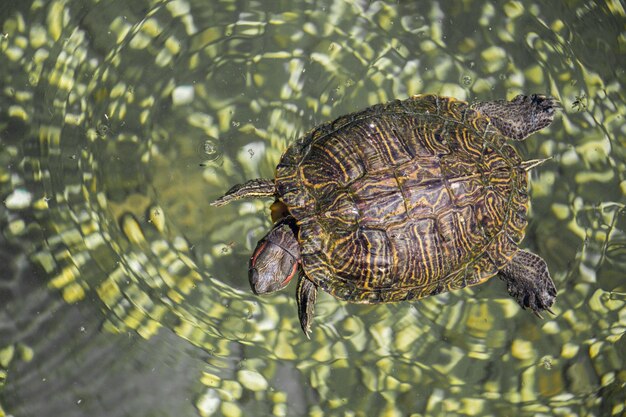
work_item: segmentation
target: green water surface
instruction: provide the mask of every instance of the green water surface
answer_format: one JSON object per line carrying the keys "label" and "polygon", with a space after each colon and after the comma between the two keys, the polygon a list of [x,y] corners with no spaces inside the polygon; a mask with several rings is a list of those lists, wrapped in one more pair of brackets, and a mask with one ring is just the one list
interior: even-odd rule
{"label": "green water surface", "polygon": [[[491,1],[241,0],[39,0],[18,2],[2,1],[0,14],[0,416],[626,416],[626,101],[626,11],[621,1]],[[546,93],[559,99],[564,109],[552,125],[516,146],[525,158],[552,158],[532,173],[529,225],[523,245],[545,258],[559,293],[552,315],[541,320],[518,307],[500,280],[414,302],[374,306],[350,305],[320,293],[310,342],[302,335],[296,315],[295,285],[269,297],[254,296],[247,282],[247,261],[257,241],[270,228],[269,201],[251,200],[216,209],[207,204],[234,184],[255,177],[270,177],[285,147],[313,126],[370,105],[419,93],[435,93],[469,101],[511,98],[520,93]]]}

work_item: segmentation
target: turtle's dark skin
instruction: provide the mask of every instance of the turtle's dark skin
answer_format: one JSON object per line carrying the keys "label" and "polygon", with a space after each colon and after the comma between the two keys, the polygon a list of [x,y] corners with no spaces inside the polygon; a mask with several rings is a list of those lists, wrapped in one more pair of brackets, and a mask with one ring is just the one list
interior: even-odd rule
{"label": "turtle's dark skin", "polygon": [[248,278],[256,294],[270,293],[284,288],[294,276],[298,275],[297,298],[301,326],[307,337],[310,331],[318,287],[342,300],[359,303],[380,303],[416,299],[481,283],[496,275],[505,280],[509,294],[522,306],[538,314],[552,306],[556,297],[556,289],[543,259],[534,253],[518,248],[527,225],[528,193],[528,171],[544,160],[523,161],[509,142],[524,139],[531,133],[550,125],[559,106],[557,100],[542,95],[518,96],[513,99],[477,103],[473,105],[451,98],[432,95],[419,95],[405,100],[376,105],[317,127],[288,148],[277,166],[275,179],[256,179],[234,187],[211,205],[219,206],[243,197],[275,197],[272,207],[274,227],[258,244],[250,261]]}

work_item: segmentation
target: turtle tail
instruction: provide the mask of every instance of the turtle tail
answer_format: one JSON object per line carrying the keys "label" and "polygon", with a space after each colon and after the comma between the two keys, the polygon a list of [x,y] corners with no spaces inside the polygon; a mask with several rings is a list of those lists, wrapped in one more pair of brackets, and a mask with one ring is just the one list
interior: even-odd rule
{"label": "turtle tail", "polygon": [[534,168],[542,164],[547,161],[552,159],[552,157],[548,158],[536,159],[524,161],[519,165],[526,171],[529,171]]}
{"label": "turtle tail", "polygon": [[264,179],[260,178],[247,181],[245,183],[236,185],[227,191],[225,195],[210,203],[213,206],[222,206],[236,200],[243,198],[253,198],[272,197],[276,193],[274,181],[271,179]]}

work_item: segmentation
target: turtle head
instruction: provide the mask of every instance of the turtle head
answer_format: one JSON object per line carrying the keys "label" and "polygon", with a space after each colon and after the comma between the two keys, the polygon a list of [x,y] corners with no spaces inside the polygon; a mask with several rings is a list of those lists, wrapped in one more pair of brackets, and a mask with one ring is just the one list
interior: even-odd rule
{"label": "turtle head", "polygon": [[294,218],[288,217],[276,223],[270,232],[258,243],[249,263],[249,278],[252,289],[257,294],[263,294],[277,291],[285,287],[298,272],[300,261],[299,245],[296,236],[296,228]]}

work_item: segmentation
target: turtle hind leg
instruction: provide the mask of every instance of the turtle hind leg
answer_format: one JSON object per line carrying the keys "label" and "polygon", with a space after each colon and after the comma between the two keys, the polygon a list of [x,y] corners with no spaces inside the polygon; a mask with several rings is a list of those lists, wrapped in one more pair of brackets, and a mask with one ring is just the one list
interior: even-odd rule
{"label": "turtle hind leg", "polygon": [[297,294],[296,294],[298,309],[298,313],[302,329],[306,336],[306,337],[310,339],[310,335],[311,327],[314,315],[314,307],[317,295],[317,286],[311,281],[302,275],[299,280],[297,288]]}
{"label": "turtle hind leg", "polygon": [[260,178],[247,181],[245,183],[236,185],[227,191],[225,195],[210,203],[213,206],[221,206],[242,198],[249,198],[270,197],[275,195],[275,185],[273,179],[264,179]]}
{"label": "turtle hind leg", "polygon": [[546,310],[551,312],[550,308],[553,304],[556,298],[557,292],[548,270],[546,263],[543,259],[534,253],[523,250],[519,250],[514,256],[512,260],[499,272],[501,278],[505,280],[507,284],[507,289],[509,293],[518,303],[524,309],[529,308],[540,317],[540,312]]}
{"label": "turtle hind leg", "polygon": [[492,123],[503,135],[516,140],[523,140],[534,132],[550,125],[553,120],[557,110],[561,108],[560,103],[556,99],[542,95],[534,94],[530,96],[519,95],[510,101],[503,100],[475,103],[472,108],[489,117]]}

